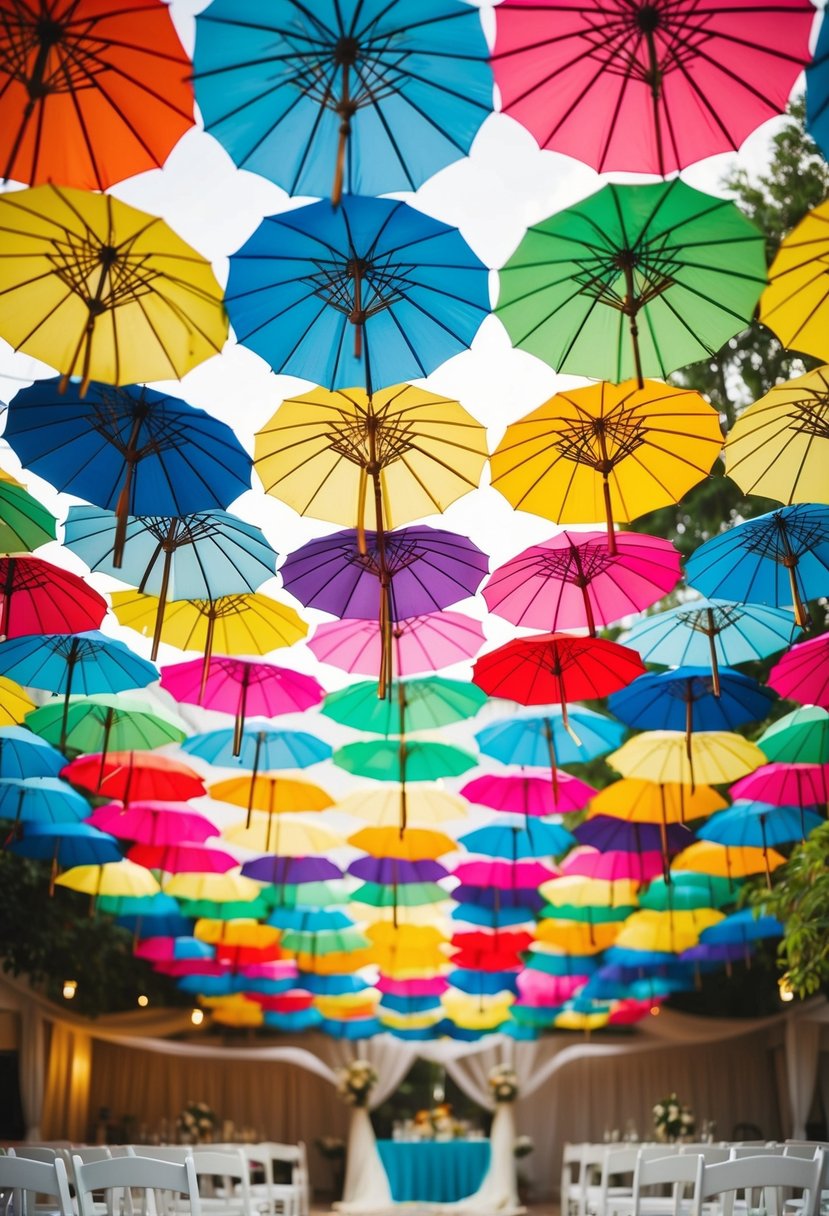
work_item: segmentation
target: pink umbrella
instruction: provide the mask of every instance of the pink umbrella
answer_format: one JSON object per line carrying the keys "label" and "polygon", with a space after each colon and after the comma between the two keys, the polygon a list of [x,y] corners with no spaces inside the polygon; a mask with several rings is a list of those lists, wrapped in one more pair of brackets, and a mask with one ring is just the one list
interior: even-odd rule
{"label": "pink umbrella", "polygon": [[669,541],[643,534],[621,532],[616,535],[616,553],[608,553],[606,532],[571,533],[564,531],[546,542],[531,546],[494,571],[482,590],[489,610],[515,624],[552,631],[586,627],[594,637],[597,626],[604,626],[647,608],[674,588],[680,577],[680,555]]}
{"label": "pink umbrella", "polygon": [[532,969],[526,969],[518,975],[517,984],[522,1004],[534,1007],[559,1005],[572,998],[578,990],[587,982],[588,975],[575,975],[559,976]]}
{"label": "pink umbrella", "polygon": [[402,979],[389,977],[381,974],[374,987],[382,994],[386,995],[418,997],[441,996],[449,987],[449,983],[443,976],[437,976]]}
{"label": "pink umbrella", "polygon": [[658,1010],[664,998],[659,997],[646,1001],[631,999],[624,999],[617,1002],[610,1015],[608,1025],[630,1025],[642,1020],[646,1016]]}
{"label": "pink umbrella", "polygon": [[484,775],[469,782],[459,791],[461,795],[477,805],[509,813],[540,817],[582,810],[596,793],[595,789],[579,779],[563,771],[558,771],[555,788],[543,777],[517,775]]}
{"label": "pink umbrella", "polygon": [[829,764],[773,763],[761,767],[739,780],[730,789],[733,800],[750,800],[767,803],[777,806],[804,806],[823,805],[829,802]]}
{"label": "pink umbrella", "polygon": [[[403,677],[435,671],[470,658],[477,654],[486,639],[480,622],[455,611],[441,611],[410,617],[392,625],[392,663],[394,676]],[[376,676],[381,666],[383,639],[379,624],[375,620],[343,619],[318,626],[308,645],[317,658],[350,673]]]}
{"label": "pink umbrella", "polygon": [[145,801],[136,801],[125,807],[118,803],[111,803],[97,808],[87,818],[86,822],[121,839],[131,840],[139,843],[158,846],[176,844],[183,840],[200,843],[209,838],[220,834],[219,828],[207,817],[196,812],[186,803]]}
{"label": "pink umbrella", "polygon": [[249,715],[269,718],[288,713],[301,712],[320,703],[325,694],[319,682],[311,676],[265,663],[213,656],[206,668],[201,658],[164,667],[161,674],[161,684],[177,701],[199,705],[235,716],[234,756],[239,754],[245,719]]}
{"label": "pink umbrella", "polygon": [[609,851],[601,852],[588,846],[575,848],[562,863],[561,870],[563,874],[574,875],[611,881],[630,880],[643,883],[663,874],[663,857],[661,851],[645,851],[641,853],[622,851]]}
{"label": "pink umbrella", "polygon": [[514,862],[492,859],[463,862],[456,866],[452,873],[463,883],[469,885],[506,890],[511,889],[536,889],[540,884],[556,877],[558,870],[534,861]]}
{"label": "pink umbrella", "polygon": [[772,668],[767,683],[782,696],[802,704],[829,708],[829,634],[824,634],[793,646]]}
{"label": "pink umbrella", "polygon": [[225,873],[239,864],[237,859],[227,852],[210,848],[200,844],[181,843],[162,845],[136,844],[126,853],[127,859],[150,870],[161,870],[168,874],[185,873]]}

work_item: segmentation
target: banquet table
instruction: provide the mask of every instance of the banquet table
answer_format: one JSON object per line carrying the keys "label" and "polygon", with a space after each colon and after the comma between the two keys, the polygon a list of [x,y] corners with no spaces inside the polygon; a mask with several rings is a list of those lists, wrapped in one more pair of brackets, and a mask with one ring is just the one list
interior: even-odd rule
{"label": "banquet table", "polygon": [[478,1189],[489,1164],[491,1143],[486,1139],[457,1140],[446,1141],[404,1141],[378,1140],[377,1145],[395,1201],[419,1200],[440,1203],[450,1203],[471,1195]]}

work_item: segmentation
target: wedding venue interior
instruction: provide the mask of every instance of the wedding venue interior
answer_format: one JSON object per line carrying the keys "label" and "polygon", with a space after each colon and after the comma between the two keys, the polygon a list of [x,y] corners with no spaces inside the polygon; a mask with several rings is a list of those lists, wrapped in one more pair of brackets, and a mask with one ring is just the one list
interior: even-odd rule
{"label": "wedding venue interior", "polygon": [[0,0],[0,1205],[8,1216],[185,1216],[455,1215],[736,1216],[828,1216],[829,1199],[829,18],[807,0]]}

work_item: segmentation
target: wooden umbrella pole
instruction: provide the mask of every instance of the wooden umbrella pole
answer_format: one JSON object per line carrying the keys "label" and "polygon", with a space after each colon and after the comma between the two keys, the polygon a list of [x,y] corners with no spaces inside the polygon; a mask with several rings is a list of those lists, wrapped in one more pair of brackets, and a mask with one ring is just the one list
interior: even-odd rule
{"label": "wooden umbrella pole", "polygon": [[721,692],[718,664],[718,660],[716,650],[716,641],[717,631],[715,627],[713,610],[710,608],[705,609],[707,623],[707,627],[704,631],[708,639],[710,659],[711,663],[713,688],[712,689],[714,697],[720,698]]}
{"label": "wooden umbrella pole", "polygon": [[116,529],[113,550],[113,566],[117,569],[121,568],[126,537],[128,516],[136,463],[139,458],[137,445],[143,418],[138,411],[133,419],[131,434],[123,454],[125,466],[124,481],[116,505]]}
{"label": "wooden umbrella pole", "polygon": [[240,698],[234,725],[233,746],[233,756],[238,757],[241,752],[244,724],[247,707],[248,688],[250,677],[250,664],[243,664],[243,674],[240,691]]}
{"label": "wooden umbrella pole", "polygon": [[246,824],[246,829],[250,828],[252,816],[252,805],[253,799],[252,794],[258,770],[263,740],[263,731],[257,731],[256,738],[251,783],[251,794],[248,801]]}
{"label": "wooden umbrella pole", "polygon": [[658,162],[658,172],[661,177],[665,177],[664,155],[660,116],[661,87],[662,77],[657,56],[653,29],[645,29],[645,37],[648,54],[648,70],[645,77],[650,86],[652,103],[653,120]]}
{"label": "wooden umbrella pole", "polygon": [[0,606],[0,635],[5,639],[8,635],[10,621],[11,605],[14,589],[14,584],[16,565],[16,561],[14,557],[7,558],[6,577],[2,594],[2,606]]}
{"label": "wooden umbrella pole", "polygon": [[336,107],[336,112],[340,119],[337,151],[331,201],[335,208],[339,206],[342,196],[344,177],[346,152],[351,131],[351,121],[356,111],[356,105],[350,96],[350,79],[349,74],[350,60],[342,63],[342,92],[341,97]]}
{"label": "wooden umbrella pole", "polygon": [[104,722],[104,729],[101,748],[101,760],[99,768],[98,785],[100,786],[103,781],[105,774],[105,767],[111,731],[114,721],[115,709],[112,707],[108,707]]}
{"label": "wooden umbrella pole", "polygon": [[357,541],[358,551],[363,558],[367,555],[367,549],[365,529],[365,515],[368,480],[367,468],[361,465],[359,473],[357,507]]}
{"label": "wooden umbrella pole", "polygon": [[557,760],[554,737],[550,719],[545,717],[543,721],[543,728],[545,737],[547,742],[548,754],[550,760],[553,795],[555,802],[557,802],[559,790],[557,771]]}
{"label": "wooden umbrella pole", "polygon": [[769,890],[772,888],[772,883],[770,866],[768,852],[768,845],[766,833],[766,815],[759,815],[760,822],[763,856],[765,871],[766,883]]}
{"label": "wooden umbrella pole", "polygon": [[49,897],[53,897],[55,888],[55,884],[58,873],[58,862],[59,840],[56,838],[53,853],[51,860],[50,876],[48,892]]}
{"label": "wooden umbrella pole", "polygon": [[691,769],[693,772],[693,752],[692,743],[693,721],[693,697],[689,687],[686,697],[685,728],[685,737],[686,755]]}
{"label": "wooden umbrella pole", "polygon": [[65,752],[68,727],[68,713],[75,667],[78,660],[78,639],[73,637],[66,661],[67,672],[66,677],[66,684],[60,734],[59,748],[60,752]]}
{"label": "wooden umbrella pole", "polygon": [[210,673],[210,668],[212,656],[216,621],[215,604],[211,599],[208,603],[206,635],[199,693],[199,705],[203,702]]}
{"label": "wooden umbrella pole", "polygon": [[[570,548],[571,556],[577,572],[576,584],[579,588],[582,596],[586,622],[590,637],[596,637],[595,619],[589,592],[590,579],[585,575],[578,547],[570,541]],[[606,510],[609,510],[609,489],[608,496],[605,501]],[[611,527],[608,531],[608,544],[610,544]],[[555,621],[552,627],[555,628]]]}
{"label": "wooden umbrella pole", "polygon": [[626,297],[624,311],[629,318],[635,370],[638,388],[643,389],[644,385],[639,344],[639,331],[637,317],[639,306],[635,298],[635,286],[633,276],[633,266],[630,253],[626,251],[623,268],[625,280]]}
{"label": "wooden umbrella pole", "polygon": [[151,652],[151,658],[153,662],[157,657],[163,626],[164,611],[166,607],[171,569],[172,558],[176,547],[175,540],[179,521],[177,517],[171,517],[167,533],[161,544],[161,549],[164,555],[162,573]]}

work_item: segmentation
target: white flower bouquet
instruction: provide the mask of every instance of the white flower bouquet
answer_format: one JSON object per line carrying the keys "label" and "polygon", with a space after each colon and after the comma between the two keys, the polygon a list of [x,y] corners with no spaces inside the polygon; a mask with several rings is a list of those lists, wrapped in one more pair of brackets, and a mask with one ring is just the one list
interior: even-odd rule
{"label": "white flower bouquet", "polygon": [[695,1129],[695,1119],[693,1113],[689,1107],[680,1103],[675,1093],[671,1093],[667,1098],[656,1103],[653,1108],[653,1122],[657,1139],[661,1141],[676,1141],[683,1138],[692,1136]]}
{"label": "white flower bouquet", "polygon": [[217,1123],[215,1112],[203,1102],[188,1101],[176,1120],[176,1124],[180,1137],[190,1142],[208,1141],[212,1139]]}
{"label": "white flower bouquet", "polygon": [[488,1081],[495,1103],[510,1102],[515,1101],[518,1095],[518,1081],[517,1076],[513,1068],[507,1065],[498,1065],[490,1070]]}
{"label": "white flower bouquet", "polygon": [[338,1072],[337,1090],[341,1097],[350,1105],[357,1107],[367,1107],[371,1090],[378,1080],[378,1074],[368,1061],[363,1059],[356,1059]]}

